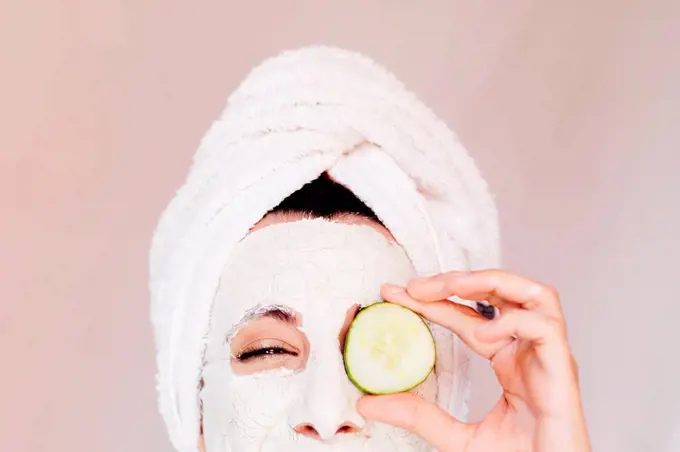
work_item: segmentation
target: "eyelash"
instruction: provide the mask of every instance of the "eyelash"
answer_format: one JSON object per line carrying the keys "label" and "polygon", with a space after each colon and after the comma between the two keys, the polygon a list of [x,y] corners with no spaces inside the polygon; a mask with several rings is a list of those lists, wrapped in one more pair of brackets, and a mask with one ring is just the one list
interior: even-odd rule
{"label": "eyelash", "polygon": [[260,349],[250,350],[246,351],[239,354],[236,359],[243,362],[253,359],[260,358],[267,358],[273,355],[278,355],[285,354],[297,357],[298,353],[290,351],[281,347],[265,347]]}

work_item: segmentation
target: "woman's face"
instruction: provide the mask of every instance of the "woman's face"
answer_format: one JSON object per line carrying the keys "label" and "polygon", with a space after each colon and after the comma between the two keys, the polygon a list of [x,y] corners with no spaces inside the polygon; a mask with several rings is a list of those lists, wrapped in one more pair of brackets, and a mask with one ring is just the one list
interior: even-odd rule
{"label": "woman's face", "polygon": [[[415,273],[408,258],[400,247],[390,240],[386,231],[360,221],[332,222],[316,219],[274,223],[255,230],[236,246],[224,271],[212,313],[203,373],[204,386],[201,393],[205,447],[207,452],[356,451],[426,451],[430,449],[422,440],[394,427],[366,422],[356,411],[356,403],[362,394],[347,378],[342,357],[342,348],[347,329],[359,307],[379,301],[381,284],[388,282],[404,285]],[[436,379],[432,374],[416,391],[429,400],[436,399]]]}

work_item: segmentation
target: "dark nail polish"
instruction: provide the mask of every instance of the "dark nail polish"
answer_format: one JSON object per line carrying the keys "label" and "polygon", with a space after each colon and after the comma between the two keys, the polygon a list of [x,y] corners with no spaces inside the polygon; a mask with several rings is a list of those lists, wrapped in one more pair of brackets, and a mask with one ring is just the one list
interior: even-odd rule
{"label": "dark nail polish", "polygon": [[490,320],[494,319],[495,317],[495,309],[493,306],[489,305],[485,305],[481,302],[477,302],[477,310],[481,315]]}

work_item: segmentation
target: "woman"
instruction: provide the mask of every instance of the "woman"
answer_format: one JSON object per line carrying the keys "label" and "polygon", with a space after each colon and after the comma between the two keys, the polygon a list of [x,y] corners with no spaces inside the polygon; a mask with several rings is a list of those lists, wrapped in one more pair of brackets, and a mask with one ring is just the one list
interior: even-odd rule
{"label": "woman", "polygon": [[[337,49],[309,48],[283,54],[258,66],[230,98],[226,109],[203,139],[187,181],[165,212],[155,235],[151,258],[152,308],[158,351],[160,405],[173,442],[179,451],[317,451],[330,450],[401,451],[517,451],[588,451],[589,447],[575,369],[566,338],[564,320],[556,292],[545,285],[495,268],[499,266],[496,210],[482,177],[451,131],[384,69],[362,56]],[[381,299],[408,307],[430,321],[437,348],[436,370],[419,386],[405,395],[364,396],[347,378],[341,353],[346,332],[358,308]],[[505,392],[499,403],[481,423],[465,424],[468,388],[466,365],[469,349],[489,359]]]}

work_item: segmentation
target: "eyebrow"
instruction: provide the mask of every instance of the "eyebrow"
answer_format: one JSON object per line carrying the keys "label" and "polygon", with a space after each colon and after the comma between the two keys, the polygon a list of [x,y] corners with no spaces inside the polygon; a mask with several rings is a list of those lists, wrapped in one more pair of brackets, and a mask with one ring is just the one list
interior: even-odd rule
{"label": "eyebrow", "polygon": [[296,324],[296,318],[294,314],[288,309],[282,308],[278,306],[270,306],[263,312],[249,319],[252,320],[261,318],[266,317],[281,321],[287,323]]}
{"label": "eyebrow", "polygon": [[229,342],[238,331],[238,330],[251,321],[263,318],[271,318],[297,327],[297,320],[295,315],[291,309],[281,305],[259,305],[246,312],[244,316],[232,327],[226,336],[227,343]]}

